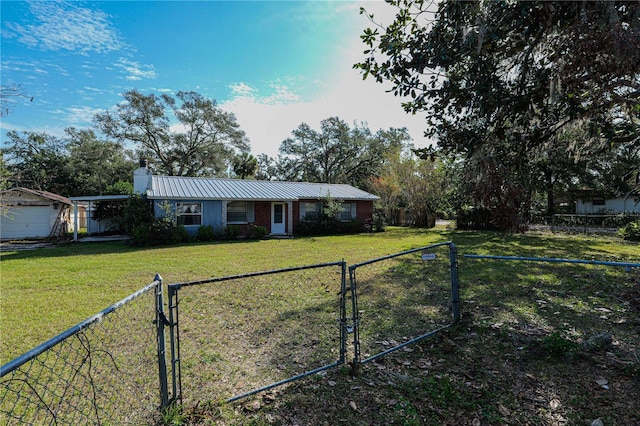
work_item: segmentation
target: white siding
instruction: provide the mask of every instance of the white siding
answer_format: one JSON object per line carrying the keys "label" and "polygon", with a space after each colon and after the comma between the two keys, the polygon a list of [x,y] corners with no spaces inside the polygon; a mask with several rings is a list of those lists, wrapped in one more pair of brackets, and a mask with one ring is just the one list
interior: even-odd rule
{"label": "white siding", "polygon": [[626,199],[620,198],[605,200],[605,205],[594,205],[592,201],[582,200],[578,200],[576,204],[576,214],[597,214],[604,210],[619,212],[640,212],[640,203],[636,203],[634,196]]}
{"label": "white siding", "polygon": [[0,215],[0,238],[4,240],[11,239],[44,238],[49,236],[52,227],[59,211],[48,205],[43,206],[9,207],[7,214]]}

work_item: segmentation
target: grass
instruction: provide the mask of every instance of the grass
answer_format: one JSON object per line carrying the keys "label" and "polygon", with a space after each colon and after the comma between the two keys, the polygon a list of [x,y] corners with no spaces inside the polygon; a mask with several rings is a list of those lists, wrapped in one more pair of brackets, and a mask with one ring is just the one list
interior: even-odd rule
{"label": "grass", "polygon": [[[242,286],[233,281],[206,289],[213,304],[194,307],[185,335],[206,336],[184,347],[193,356],[184,361],[193,373],[203,372],[195,386],[202,391],[170,422],[213,424],[471,424],[476,420],[482,424],[583,424],[601,416],[605,424],[640,424],[637,390],[640,385],[640,346],[638,312],[631,298],[640,281],[637,271],[628,274],[621,268],[459,259],[463,320],[454,329],[363,366],[357,376],[350,376],[345,369],[336,369],[233,404],[217,405],[206,391],[209,382],[228,382],[227,392],[242,390],[235,374],[246,374],[243,385],[251,387],[254,374],[270,374],[295,372],[296,360],[261,355],[261,363],[248,369],[237,358],[261,348],[276,354],[290,351],[306,361],[308,341],[328,358],[337,355],[319,339],[315,342],[310,335],[321,335],[333,325],[316,330],[310,325],[322,318],[335,324],[332,289],[332,275],[290,276],[280,281],[258,280]],[[151,282],[157,272],[169,283],[346,259],[349,264],[413,248],[449,240],[456,242],[460,253],[531,256],[640,262],[640,246],[608,237],[565,236],[546,233],[506,236],[494,233],[461,232],[440,228],[425,230],[394,228],[380,234],[198,244],[158,248],[132,248],[123,243],[82,243],[32,251],[0,253],[2,289],[0,357],[2,364]],[[427,327],[443,318],[439,296],[409,285],[415,282],[438,282],[439,273],[421,270],[421,263],[410,260],[395,264],[388,263],[358,272],[358,284],[363,291],[361,337],[368,353],[385,348],[387,340],[411,338],[413,322]],[[603,331],[611,332],[612,344],[586,351],[578,344]],[[277,298],[271,289],[285,286],[289,297]],[[595,382],[604,376],[611,385],[607,391]],[[396,287],[381,286],[385,275]],[[196,322],[199,314],[216,321]],[[318,285],[308,288],[299,285],[307,280]],[[311,302],[303,302],[302,294],[312,294]],[[182,293],[185,298],[198,299],[197,294]],[[226,349],[239,344],[240,354]]]}

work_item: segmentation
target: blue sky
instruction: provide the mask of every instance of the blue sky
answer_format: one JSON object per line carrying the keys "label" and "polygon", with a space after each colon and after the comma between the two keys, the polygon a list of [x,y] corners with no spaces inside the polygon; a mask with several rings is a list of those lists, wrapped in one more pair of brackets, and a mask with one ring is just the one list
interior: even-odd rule
{"label": "blue sky", "polygon": [[234,113],[250,139],[254,155],[265,153],[275,156],[282,141],[303,121],[317,129],[321,119],[336,115],[350,123],[365,121],[373,132],[379,128],[407,127],[419,146],[426,144],[422,134],[424,121],[419,117],[406,115],[400,106],[400,100],[385,91],[385,86],[364,80],[351,66],[364,58],[360,34],[370,23],[358,12],[361,5],[383,20],[393,16],[394,9],[379,1],[232,1],[165,1],[31,2],[2,0],[1,6],[1,84],[20,84],[28,97],[18,102],[0,124],[2,141],[8,130],[44,131],[53,135],[61,135],[66,127],[88,128],[94,113],[111,109],[122,100],[121,93],[133,89],[146,93],[174,93],[180,90],[193,90],[217,101],[221,108]]}

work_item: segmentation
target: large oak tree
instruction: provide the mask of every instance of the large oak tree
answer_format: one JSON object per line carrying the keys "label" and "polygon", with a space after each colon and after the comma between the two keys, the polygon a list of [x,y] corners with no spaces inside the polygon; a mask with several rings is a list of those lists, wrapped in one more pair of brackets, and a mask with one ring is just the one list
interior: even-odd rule
{"label": "large oak tree", "polygon": [[398,149],[411,140],[406,130],[391,128],[372,133],[366,124],[362,123],[350,126],[343,120],[337,117],[331,117],[321,121],[319,132],[304,122],[292,131],[291,137],[283,141],[280,147],[280,155],[277,160],[261,159],[261,167],[262,171],[277,169],[276,175],[291,180],[332,183],[346,183],[362,188],[367,186],[370,177],[378,175],[389,151]]}
{"label": "large oak tree", "polygon": [[[498,190],[506,184],[519,191],[530,194],[540,175],[546,173],[545,183],[555,180],[549,162],[601,156],[608,156],[622,145],[637,153],[640,146],[640,5],[637,1],[585,2],[556,2],[498,1],[476,2],[444,1],[438,4],[419,0],[392,1],[388,4],[398,10],[392,24],[366,29],[362,38],[367,47],[365,60],[357,65],[365,77],[372,76],[379,82],[391,82],[393,93],[404,98],[403,106],[407,112],[425,115],[425,134],[436,139],[445,153],[460,154],[478,168],[476,175],[492,174]],[[566,134],[578,132],[582,135],[571,144],[566,144]],[[538,165],[546,165],[544,173]],[[559,145],[567,148],[560,153]]]}
{"label": "large oak tree", "polygon": [[123,142],[135,143],[140,155],[146,157],[157,172],[173,176],[218,176],[225,175],[235,156],[242,152],[249,152],[249,141],[237,122],[234,115],[220,109],[214,100],[208,99],[195,92],[179,92],[173,97],[166,94],[158,95],[153,94],[145,95],[135,90],[131,90],[123,94],[125,102],[118,105],[113,112],[107,111],[96,115],[95,122],[98,129],[108,136]]}

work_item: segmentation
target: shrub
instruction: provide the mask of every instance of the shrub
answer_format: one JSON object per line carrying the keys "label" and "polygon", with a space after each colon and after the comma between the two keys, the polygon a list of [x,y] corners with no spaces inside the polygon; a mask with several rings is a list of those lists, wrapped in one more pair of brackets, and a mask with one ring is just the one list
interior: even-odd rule
{"label": "shrub", "polygon": [[140,225],[136,226],[131,230],[131,234],[132,238],[131,243],[134,245],[139,245],[141,246],[148,245],[150,240],[150,233],[149,226],[145,224],[146,225]]}
{"label": "shrub", "polygon": [[234,239],[236,238],[241,234],[241,230],[239,226],[235,225],[228,225],[225,229],[224,233],[224,237],[227,239]]}
{"label": "shrub", "polygon": [[631,222],[619,229],[618,234],[622,239],[633,241],[640,241],[640,220],[634,221],[636,222]]}
{"label": "shrub", "polygon": [[331,235],[357,233],[367,230],[365,222],[363,220],[359,219],[347,222],[342,222],[330,216],[323,215],[317,219],[307,219],[300,222],[296,232],[299,235]]}
{"label": "shrub", "polygon": [[383,232],[386,226],[385,217],[383,211],[380,209],[375,209],[373,213],[373,217],[370,226],[370,230],[373,232]]}
{"label": "shrub", "polygon": [[255,238],[259,239],[263,238],[268,234],[268,230],[265,226],[257,225],[250,225],[248,229],[248,237],[251,238]]}
{"label": "shrub", "polygon": [[494,230],[497,228],[492,224],[491,217],[491,213],[489,209],[480,207],[475,208],[463,208],[457,212],[456,219],[456,228],[464,230]]}
{"label": "shrub", "polygon": [[203,225],[198,228],[196,235],[196,239],[199,241],[212,241],[215,239],[216,235],[214,230],[212,226],[210,225]]}
{"label": "shrub", "polygon": [[126,202],[122,213],[122,217],[120,218],[124,232],[131,233],[133,237],[133,230],[141,226],[149,228],[153,220],[153,215],[151,205],[147,199],[139,194],[133,194]]}
{"label": "shrub", "polygon": [[175,224],[170,218],[165,217],[155,219],[151,225],[150,230],[150,237],[149,244],[153,245],[174,244],[189,241],[190,237],[184,226]]}

